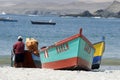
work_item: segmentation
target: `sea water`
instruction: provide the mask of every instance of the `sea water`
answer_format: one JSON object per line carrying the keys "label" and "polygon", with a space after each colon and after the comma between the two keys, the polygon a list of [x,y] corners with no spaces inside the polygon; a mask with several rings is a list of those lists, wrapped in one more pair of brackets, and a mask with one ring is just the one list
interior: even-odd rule
{"label": "sea water", "polygon": [[[26,38],[35,38],[39,43],[39,49],[43,46],[48,46],[52,45],[56,42],[63,39],[68,37],[77,33],[79,33],[79,29],[82,28],[83,30],[83,35],[87,37],[89,41],[93,44],[102,40],[102,37],[105,36],[105,51],[103,57],[104,58],[116,58],[120,59],[120,23],[120,19],[118,18],[99,18],[75,17],[67,17],[51,16],[41,16],[35,15],[37,16],[21,15],[0,15],[0,17],[5,18],[9,17],[13,19],[18,20],[18,22],[8,22],[0,21],[0,55],[11,55],[11,51],[14,43],[17,41],[17,37],[20,35],[23,36],[24,41],[25,43]],[[31,24],[31,20],[34,21],[47,21],[51,20],[54,22],[56,22],[56,25],[37,25]]]}

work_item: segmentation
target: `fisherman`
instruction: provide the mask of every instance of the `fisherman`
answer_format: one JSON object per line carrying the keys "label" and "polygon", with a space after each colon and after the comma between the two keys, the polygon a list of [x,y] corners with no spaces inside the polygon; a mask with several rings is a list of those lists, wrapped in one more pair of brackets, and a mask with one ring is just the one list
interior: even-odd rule
{"label": "fisherman", "polygon": [[18,36],[18,40],[13,46],[13,51],[15,55],[15,61],[14,66],[17,67],[23,67],[24,55],[25,48],[25,44],[24,44],[22,36]]}

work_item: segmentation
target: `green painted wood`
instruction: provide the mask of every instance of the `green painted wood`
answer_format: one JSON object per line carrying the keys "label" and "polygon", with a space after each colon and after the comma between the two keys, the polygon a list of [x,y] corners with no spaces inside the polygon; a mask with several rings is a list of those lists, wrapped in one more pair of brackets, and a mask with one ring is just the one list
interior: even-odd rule
{"label": "green painted wood", "polygon": [[[86,50],[84,50],[87,43],[88,45],[88,43],[84,41],[84,40],[79,37],[80,38],[73,39],[75,40],[70,41],[67,43],[69,48],[68,49],[68,50],[61,52],[58,53],[56,49],[56,47],[51,48],[48,49],[48,56],[46,59],[44,55],[44,51],[42,52],[40,52],[40,58],[42,63],[44,63],[56,61],[66,59],[75,57],[79,57],[87,61],[92,64],[92,62],[93,58],[92,58],[94,53],[94,49],[91,48],[91,50],[89,54]],[[58,46],[57,47],[62,47],[60,46],[62,45]]]}
{"label": "green painted wood", "polygon": [[[79,57],[87,61],[92,64],[93,56],[93,55],[95,51],[92,47],[90,47],[90,46],[87,42],[82,39],[80,39],[80,43],[78,49],[79,47],[78,51],[79,49],[78,53],[78,57]],[[85,50],[86,44],[90,49],[90,52],[89,52]]]}
{"label": "green painted wood", "polygon": [[76,57],[77,55],[79,43],[79,38],[76,39],[69,42],[68,43],[68,50],[58,53],[56,49],[56,47],[48,49],[48,57],[46,58],[45,59],[44,52],[40,53],[41,59],[42,64],[43,63],[55,61],[61,60],[69,58]]}

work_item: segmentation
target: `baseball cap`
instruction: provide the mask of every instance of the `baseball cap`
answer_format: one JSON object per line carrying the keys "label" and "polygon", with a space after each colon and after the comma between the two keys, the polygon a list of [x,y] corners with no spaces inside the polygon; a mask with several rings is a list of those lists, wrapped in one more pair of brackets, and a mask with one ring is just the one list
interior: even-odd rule
{"label": "baseball cap", "polygon": [[18,36],[18,39],[22,39],[22,36]]}

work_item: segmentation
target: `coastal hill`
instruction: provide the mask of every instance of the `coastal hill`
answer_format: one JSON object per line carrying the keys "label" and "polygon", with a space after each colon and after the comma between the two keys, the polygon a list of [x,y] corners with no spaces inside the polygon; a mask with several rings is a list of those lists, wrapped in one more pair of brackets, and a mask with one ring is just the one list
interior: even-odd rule
{"label": "coastal hill", "polygon": [[38,14],[36,15],[51,14],[58,14],[56,15],[65,14],[69,14],[67,13],[73,14],[77,14],[82,12],[88,10],[92,13],[96,11],[96,10],[103,9],[107,8],[112,2],[107,2],[97,3],[93,2],[95,3],[89,2],[90,3],[76,1],[68,3],[48,2],[43,2],[39,0],[34,0],[36,1],[32,0],[27,1],[23,0],[25,1],[20,0],[22,1],[18,0],[19,1],[14,0],[10,1],[11,0],[6,1],[6,0],[4,1],[0,1],[0,13],[5,12],[5,13],[14,14],[36,14],[34,15]]}
{"label": "coastal hill", "polygon": [[105,8],[102,9],[102,8],[95,11],[96,12],[91,13],[91,11],[89,9],[78,14],[71,14],[69,13],[70,14],[60,15],[63,16],[68,16],[79,17],[77,16],[86,17],[106,17],[104,18],[113,17],[120,18],[120,2],[118,1],[113,1],[110,5]]}
{"label": "coastal hill", "polygon": [[101,17],[116,17],[120,18],[120,2],[115,0],[116,1],[110,2],[98,2],[100,3],[92,2],[84,2],[76,1],[68,3],[64,3],[54,2],[55,1],[51,2],[37,0],[33,1],[35,0],[24,1],[20,0],[16,1],[16,0],[9,1],[11,0],[6,0],[4,1],[0,1],[0,13],[3,13],[4,12],[8,14],[19,14],[36,15],[52,15],[50,14],[59,15],[64,15],[78,17],[76,16],[89,17],[96,17],[94,16]]}
{"label": "coastal hill", "polygon": [[94,14],[94,16],[107,17],[115,17],[120,18],[120,2],[116,1],[113,1],[113,3],[105,9],[101,9],[96,11]]}
{"label": "coastal hill", "polygon": [[112,4],[105,9],[106,10],[110,12],[111,12],[115,13],[120,12],[120,2],[116,1],[115,0]]}

